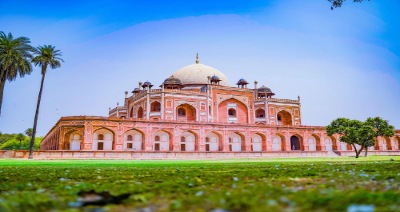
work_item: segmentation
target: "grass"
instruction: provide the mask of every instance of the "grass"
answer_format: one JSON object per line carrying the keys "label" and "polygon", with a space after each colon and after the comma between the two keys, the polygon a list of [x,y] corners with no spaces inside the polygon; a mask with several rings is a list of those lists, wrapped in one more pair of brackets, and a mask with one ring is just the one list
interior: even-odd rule
{"label": "grass", "polygon": [[[46,160],[4,159],[0,160],[0,211],[93,211],[100,208],[104,211],[217,211],[345,211],[351,206],[368,205],[377,211],[400,211],[400,157],[370,156],[357,159],[348,157],[332,158],[270,159],[202,160],[183,161],[173,160],[142,161],[134,160]],[[90,196],[100,197],[102,206],[90,205]]]}

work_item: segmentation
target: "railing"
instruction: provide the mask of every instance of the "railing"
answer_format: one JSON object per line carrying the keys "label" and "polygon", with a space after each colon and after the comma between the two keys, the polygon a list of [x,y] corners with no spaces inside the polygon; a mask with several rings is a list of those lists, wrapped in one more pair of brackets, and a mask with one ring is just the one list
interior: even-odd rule
{"label": "railing", "polygon": [[267,98],[267,101],[270,102],[275,102],[290,103],[298,103],[301,101],[297,100],[284,99],[272,98]]}
{"label": "railing", "polygon": [[229,87],[229,86],[213,85],[211,86],[214,88],[223,90],[238,91],[249,91],[253,92],[253,89],[245,88]]}

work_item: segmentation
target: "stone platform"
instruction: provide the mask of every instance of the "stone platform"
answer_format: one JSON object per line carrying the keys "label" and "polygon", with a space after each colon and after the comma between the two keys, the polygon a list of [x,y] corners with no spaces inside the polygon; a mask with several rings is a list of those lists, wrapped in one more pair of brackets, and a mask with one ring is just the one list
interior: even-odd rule
{"label": "stone platform", "polygon": [[[247,158],[290,158],[313,157],[328,157],[351,156],[355,155],[354,151],[301,151],[257,152],[182,152],[154,152],[122,151],[79,151],[48,150],[44,151],[34,151],[34,159],[133,159],[137,160],[156,159],[181,159],[185,160],[208,159],[224,159]],[[0,151],[0,158],[28,158],[29,152],[27,151],[11,151]],[[370,151],[367,155],[400,155],[400,151]]]}

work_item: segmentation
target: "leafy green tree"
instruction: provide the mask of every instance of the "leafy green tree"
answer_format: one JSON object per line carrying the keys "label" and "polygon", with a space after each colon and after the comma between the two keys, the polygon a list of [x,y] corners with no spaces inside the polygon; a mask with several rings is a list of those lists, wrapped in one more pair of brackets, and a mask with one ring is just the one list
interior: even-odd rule
{"label": "leafy green tree", "polygon": [[0,115],[1,113],[1,109],[4,89],[6,81],[12,81],[16,79],[18,75],[22,77],[32,72],[32,66],[30,62],[32,56],[31,52],[35,49],[29,44],[30,42],[29,38],[23,37],[18,37],[14,39],[13,35],[10,33],[6,35],[2,30],[0,33]]}
{"label": "leafy green tree", "polygon": [[[344,1],[347,1],[345,0],[327,0],[332,3],[331,9],[334,10],[332,9],[340,7],[342,6]],[[357,2],[361,3],[363,0],[353,0],[353,2]]]}
{"label": "leafy green tree", "polygon": [[[339,118],[332,121],[331,124],[326,127],[327,133],[330,137],[334,134],[338,134],[341,141],[352,145],[354,149],[356,154],[356,158],[358,158],[363,149],[369,146],[374,144],[374,140],[375,132],[373,127],[362,122],[357,120],[352,120],[345,118]],[[358,149],[357,144],[361,147]]]}
{"label": "leafy green tree", "polygon": [[15,138],[17,139],[15,140],[18,140],[20,144],[19,146],[19,150],[23,149],[22,148],[22,141],[26,140],[25,139],[25,135],[22,133],[18,133],[20,134],[17,134]]}
{"label": "leafy green tree", "polygon": [[33,154],[35,137],[38,117],[39,113],[40,104],[43,88],[44,81],[48,66],[49,66],[53,69],[61,67],[61,62],[63,62],[63,59],[61,59],[62,54],[61,54],[60,50],[55,50],[55,46],[49,45],[42,45],[44,46],[40,46],[34,50],[35,57],[31,60],[35,65],[36,66],[40,66],[41,68],[41,72],[42,76],[40,88],[39,92],[38,97],[37,105],[35,114],[34,123],[32,130],[32,134],[30,144],[30,149],[29,147],[30,152],[28,158],[31,159],[33,158]]}
{"label": "leafy green tree", "polygon": [[[383,120],[382,118],[378,117],[373,118],[369,117],[364,123],[374,128],[375,133],[374,138],[375,141],[377,141],[378,137],[392,137],[395,133],[395,127],[389,124],[387,120]],[[365,154],[366,157],[367,155],[368,149],[367,147]],[[370,145],[373,146],[374,146],[374,144]]]}

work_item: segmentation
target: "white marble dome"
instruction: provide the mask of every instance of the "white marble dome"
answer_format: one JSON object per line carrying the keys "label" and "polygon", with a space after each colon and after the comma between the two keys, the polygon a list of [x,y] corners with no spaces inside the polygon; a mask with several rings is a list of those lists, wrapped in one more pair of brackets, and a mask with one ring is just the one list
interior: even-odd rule
{"label": "white marble dome", "polygon": [[181,80],[183,86],[184,85],[189,85],[208,84],[208,76],[212,77],[213,75],[218,76],[221,81],[220,80],[220,85],[227,86],[229,86],[229,82],[228,79],[223,73],[216,69],[212,67],[203,64],[199,64],[195,63],[197,64],[192,64],[184,67],[174,72],[172,75],[177,78]]}

